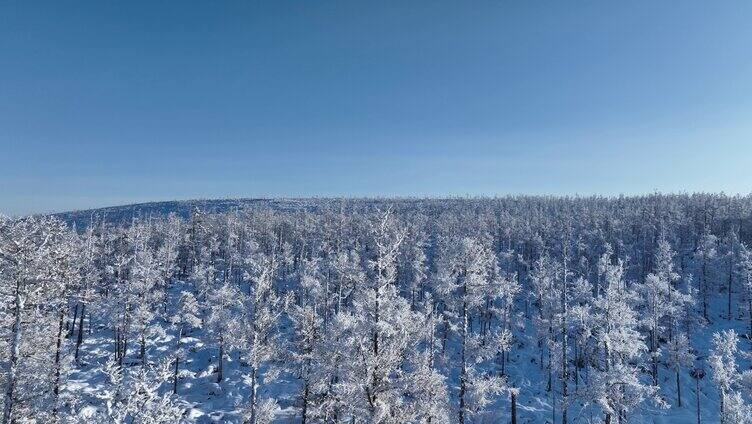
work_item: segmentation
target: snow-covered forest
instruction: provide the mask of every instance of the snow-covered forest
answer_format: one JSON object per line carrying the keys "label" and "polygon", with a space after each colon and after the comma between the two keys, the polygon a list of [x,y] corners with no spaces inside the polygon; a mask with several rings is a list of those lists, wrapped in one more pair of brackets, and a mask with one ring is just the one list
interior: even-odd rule
{"label": "snow-covered forest", "polygon": [[193,210],[189,215],[143,216],[123,223],[94,216],[86,226],[76,226],[52,215],[0,219],[0,348],[2,423],[42,422],[143,423],[205,422],[284,423],[714,423],[752,423],[752,372],[750,366],[752,323],[752,196],[658,195],[608,198],[510,197],[491,199],[310,200],[298,208],[247,207],[224,212]]}

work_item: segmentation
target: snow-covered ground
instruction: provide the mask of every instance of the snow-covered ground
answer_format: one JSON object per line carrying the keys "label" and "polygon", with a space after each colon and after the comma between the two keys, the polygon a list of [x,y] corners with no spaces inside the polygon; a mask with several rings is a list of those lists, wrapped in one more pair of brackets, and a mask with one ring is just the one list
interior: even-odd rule
{"label": "snow-covered ground", "polygon": [[[752,209],[752,198],[660,196],[625,199],[514,198],[494,200],[409,201],[381,206],[378,202],[350,203],[337,210],[311,201],[317,208],[289,210],[254,208],[245,212],[205,213],[88,226],[77,233],[53,217],[0,220],[0,268],[3,293],[0,319],[8,330],[0,335],[1,384],[7,388],[5,416],[33,421],[116,422],[248,422],[259,424],[271,422],[494,423],[511,421],[514,409],[519,423],[590,423],[696,423],[718,423],[723,409],[738,424],[752,422],[749,327],[752,290],[752,222],[747,215],[722,215]],[[718,206],[711,215],[705,211],[714,200]],[[680,363],[679,388],[673,363]],[[84,339],[74,360],[77,337]],[[180,373],[173,379],[177,357]],[[730,300],[733,319],[726,317]]]}
{"label": "snow-covered ground", "polygon": [[[203,330],[197,329],[182,338],[182,343],[189,351],[188,359],[182,364],[179,376],[178,392],[181,403],[187,410],[186,419],[198,423],[223,422],[240,422],[238,407],[248,400],[249,387],[244,378],[247,369],[236,354],[228,355],[225,365],[225,377],[221,383],[217,383],[216,367],[218,350],[202,341],[205,336]],[[532,323],[527,319],[516,348],[507,365],[511,383],[520,389],[518,400],[518,423],[548,423],[561,422],[561,411],[553,411],[555,393],[547,390],[547,370],[540,364]],[[82,417],[91,416],[93,408],[103,407],[97,395],[101,393],[106,382],[103,367],[114,351],[113,334],[103,325],[95,324],[91,335],[87,335],[83,345],[80,364],[71,374],[64,390],[80,395],[90,403],[81,410]],[[629,422],[664,424],[697,422],[697,405],[696,382],[687,368],[681,371],[682,407],[676,404],[675,374],[664,366],[660,366],[660,395],[670,404],[668,409],[647,403],[630,415]],[[281,408],[274,419],[276,423],[298,423],[301,419],[298,399],[301,389],[299,379],[284,372],[276,381],[263,387],[261,395],[277,398]],[[735,329],[740,334],[745,334],[749,325],[740,310],[738,318],[730,321],[726,319],[725,306],[722,299],[714,299],[711,306],[713,322],[693,334],[693,346],[700,352],[708,352],[711,347],[712,333],[727,329]],[[719,395],[707,374],[699,383],[701,423],[718,423]],[[176,334],[174,330],[169,330],[164,336],[152,340],[146,352],[150,363],[172,360]],[[594,408],[583,408],[582,401],[574,400],[569,410],[571,422],[592,423],[603,423],[603,416],[593,415]],[[486,423],[508,422],[510,405],[508,397],[502,397],[479,422]],[[135,347],[126,366],[140,367]],[[744,336],[739,339],[741,350],[750,351],[752,344]],[[172,298],[183,289],[186,284],[175,284]],[[702,357],[696,365],[709,373]],[[749,368],[749,362],[743,360],[740,365],[744,369]],[[442,360],[452,361],[451,357]]]}

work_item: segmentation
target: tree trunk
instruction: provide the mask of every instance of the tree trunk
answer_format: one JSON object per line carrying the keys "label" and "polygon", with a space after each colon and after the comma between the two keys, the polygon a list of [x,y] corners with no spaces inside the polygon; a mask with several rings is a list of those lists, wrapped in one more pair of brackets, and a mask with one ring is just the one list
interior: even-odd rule
{"label": "tree trunk", "polygon": [[218,372],[217,383],[221,383],[221,382],[223,378],[223,363],[224,349],[223,342],[220,342],[219,347],[218,368]]}
{"label": "tree trunk", "polygon": [[720,418],[719,422],[722,424],[726,424],[725,415],[725,393],[722,389],[720,395],[720,403],[719,418]]}
{"label": "tree trunk", "polygon": [[336,312],[337,314],[341,311],[343,295],[343,288],[344,280],[340,275],[339,281],[337,299],[337,307]]}
{"label": "tree trunk", "polygon": [[330,283],[330,272],[328,270],[325,284],[324,297],[324,313],[323,326],[325,334],[327,331],[329,320],[329,295],[330,287],[329,289]]}
{"label": "tree trunk", "polygon": [[20,283],[17,283],[14,301],[15,305],[14,312],[14,321],[11,330],[12,337],[11,338],[9,358],[7,370],[7,383],[4,398],[3,424],[10,424],[12,415],[14,398],[14,393],[17,377],[17,364],[19,353],[21,338],[21,314],[25,303],[20,294]]}
{"label": "tree trunk", "polygon": [[[553,380],[552,371],[553,366],[552,359],[552,355],[551,348],[549,345],[548,354],[548,362],[547,369],[548,373],[547,390],[548,392],[552,391],[553,387],[553,383],[552,378]],[[551,331],[548,332],[551,333]]]}
{"label": "tree trunk", "polygon": [[256,424],[256,417],[257,395],[257,371],[254,365],[251,372],[251,400],[250,398],[251,409],[250,424]]}
{"label": "tree trunk", "polygon": [[677,368],[676,375],[677,395],[678,407],[682,407],[681,393],[680,378],[680,370],[678,369]]}
{"label": "tree trunk", "polygon": [[654,386],[658,386],[658,357],[656,353],[657,347],[657,329],[655,325],[651,331],[651,347],[653,383]]}
{"label": "tree trunk", "polygon": [[140,355],[142,363],[142,365],[145,365],[146,361],[146,347],[145,336],[142,332],[141,338],[140,349]]}
{"label": "tree trunk", "polygon": [[749,301],[748,299],[749,321],[750,331],[749,336],[752,337],[752,293],[750,293],[749,295],[748,293]]}
{"label": "tree trunk", "polygon": [[304,385],[304,390],[302,402],[302,414],[301,424],[306,424],[307,418],[308,399],[309,395],[309,384],[307,380]]}
{"label": "tree trunk", "polygon": [[118,328],[116,327],[114,330],[114,335],[115,341],[114,339],[115,347],[115,359],[119,364],[120,362],[120,340]]}
{"label": "tree trunk", "polygon": [[[465,416],[466,400],[465,402],[467,372],[466,361],[466,344],[468,323],[467,310],[467,302],[463,301],[462,311],[463,319],[461,333],[461,370],[460,381],[459,404],[459,424],[465,424]],[[463,291],[466,292],[466,286],[463,286]]]}
{"label": "tree trunk", "polygon": [[511,395],[511,424],[517,424],[517,398],[515,393],[513,392]]}
{"label": "tree trunk", "polygon": [[79,320],[78,334],[76,342],[75,356],[76,362],[79,357],[79,351],[81,344],[82,346],[83,338],[84,319],[85,313],[85,304],[82,304],[81,309]]}
{"label": "tree trunk", "polygon": [[727,284],[728,296],[728,312],[727,319],[730,321],[732,318],[731,310],[732,302],[732,291],[733,269],[733,244],[731,248],[731,253],[729,257],[728,280]]}
{"label": "tree trunk", "polygon": [[71,338],[75,332],[75,328],[76,322],[78,315],[78,305],[77,303],[74,307],[74,311],[72,320],[71,321],[69,328],[68,326],[68,331],[66,335],[66,338]]}
{"label": "tree trunk", "polygon": [[696,404],[697,420],[697,424],[701,424],[701,410],[700,397],[699,382],[699,378],[695,378],[696,382]]}
{"label": "tree trunk", "polygon": [[708,290],[707,285],[706,264],[706,260],[703,260],[702,269],[702,282],[701,289],[702,293],[703,313],[703,317],[709,322],[707,307],[707,292]]}
{"label": "tree trunk", "polygon": [[175,357],[175,365],[174,369],[173,388],[173,394],[177,394],[178,375],[179,371],[180,349],[181,342],[183,331],[181,326],[178,336]]}
{"label": "tree trunk", "polygon": [[122,348],[120,356],[120,365],[122,366],[124,359],[127,354],[128,339],[126,335],[125,328],[121,331],[121,340]]}
{"label": "tree trunk", "polygon": [[567,266],[567,250],[565,245],[564,271],[561,301],[562,305],[562,387],[562,424],[567,424],[568,382],[567,350],[568,346],[567,310],[567,275],[568,271]]}
{"label": "tree trunk", "polygon": [[57,418],[57,411],[59,395],[60,375],[60,359],[64,325],[65,313],[61,310],[59,321],[59,326],[56,339],[56,346],[54,362],[54,374],[53,393],[54,397],[53,412],[53,417]]}

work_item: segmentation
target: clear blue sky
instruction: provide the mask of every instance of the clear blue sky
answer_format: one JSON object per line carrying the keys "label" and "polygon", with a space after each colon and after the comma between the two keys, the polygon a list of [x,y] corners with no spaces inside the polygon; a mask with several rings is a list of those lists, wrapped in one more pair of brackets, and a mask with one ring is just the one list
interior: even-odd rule
{"label": "clear blue sky", "polygon": [[740,1],[450,1],[100,1],[82,2],[0,1],[0,211],[9,214],[65,210],[152,200],[252,196],[491,195],[513,193],[552,194],[611,194],[662,191],[719,191],[749,193],[752,189],[752,1]]}

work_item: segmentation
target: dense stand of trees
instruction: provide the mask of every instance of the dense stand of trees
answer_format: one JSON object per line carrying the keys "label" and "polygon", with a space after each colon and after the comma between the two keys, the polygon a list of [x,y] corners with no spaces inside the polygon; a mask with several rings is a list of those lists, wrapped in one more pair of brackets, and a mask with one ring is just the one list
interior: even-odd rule
{"label": "dense stand of trees", "polygon": [[[723,423],[752,423],[749,394],[752,374],[739,365],[747,355],[752,328],[752,198],[717,195],[656,195],[641,197],[599,198],[512,197],[497,199],[313,201],[306,210],[275,210],[259,207],[222,213],[195,212],[189,217],[148,217],[121,224],[96,219],[86,228],[72,228],[55,217],[0,218],[0,375],[2,422],[114,422],[165,423],[191,420],[185,395],[193,389],[180,383],[196,350],[186,345],[197,338],[211,353],[203,374],[221,391],[231,362],[242,372],[242,401],[226,419],[258,424],[273,421],[283,406],[302,422],[392,423],[521,422],[518,405],[531,367],[544,378],[543,390],[551,411],[527,418],[540,422],[626,422],[647,408],[687,408],[690,395],[681,389],[707,371],[720,399],[715,416]],[[722,324],[736,330],[717,331],[710,346],[697,339],[700,329]],[[98,380],[85,391],[72,378],[85,372]]]}

